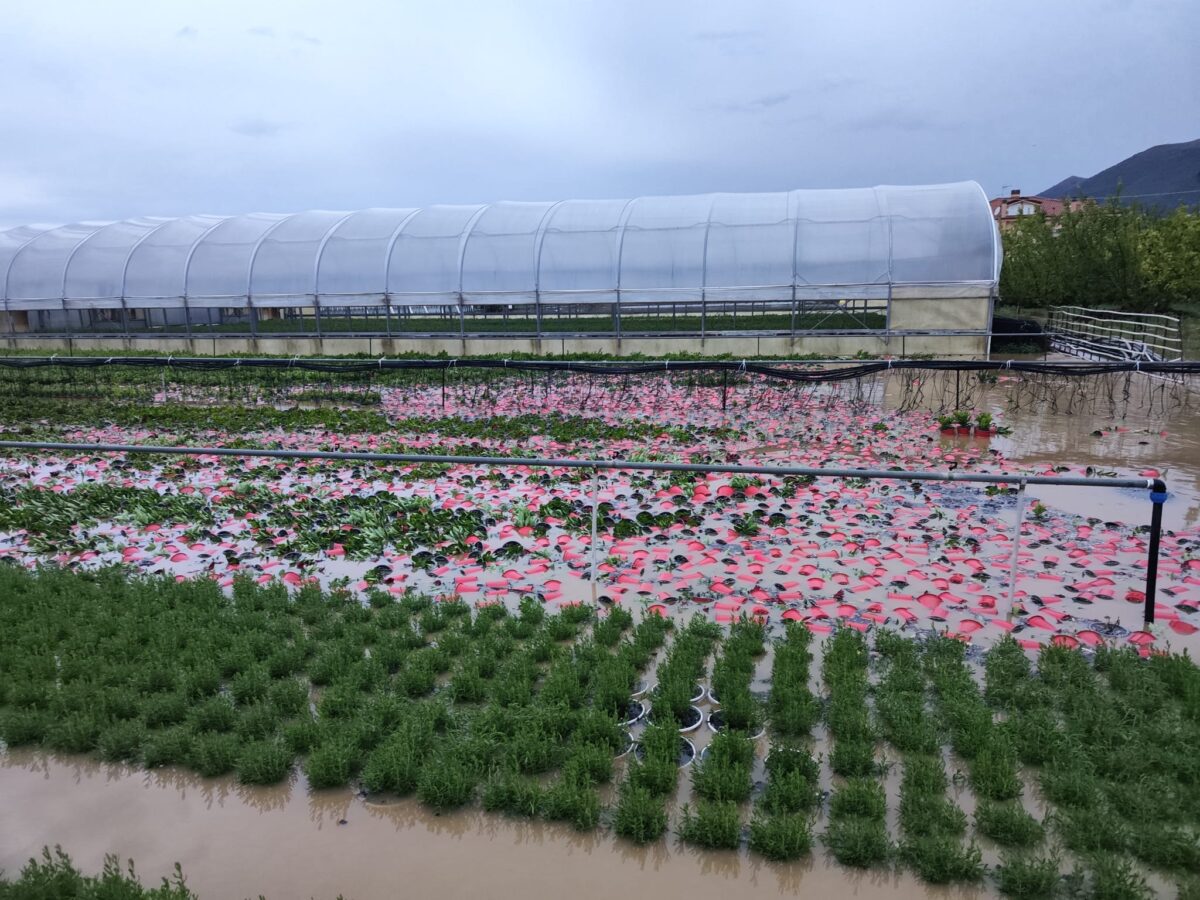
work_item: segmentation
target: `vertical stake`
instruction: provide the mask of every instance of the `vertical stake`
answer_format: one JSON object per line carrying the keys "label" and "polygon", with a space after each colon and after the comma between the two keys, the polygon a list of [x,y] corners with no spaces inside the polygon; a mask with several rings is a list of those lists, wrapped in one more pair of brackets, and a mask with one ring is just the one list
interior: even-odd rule
{"label": "vertical stake", "polygon": [[599,468],[593,468],[592,489],[591,548],[591,590],[593,606],[597,603],[598,557],[597,551],[599,492],[598,482]]}
{"label": "vertical stake", "polygon": [[1025,493],[1026,483],[1023,478],[1019,485],[1014,524],[1013,543],[1010,568],[1009,590],[1006,617],[1010,622],[1013,618],[1018,571],[1018,560],[1021,531],[1023,520],[1026,497]]}
{"label": "vertical stake", "polygon": [[444,413],[446,406],[446,370],[444,366],[441,370],[441,406]]}
{"label": "vertical stake", "polygon": [[1159,556],[1159,549],[1162,527],[1162,507],[1167,497],[1166,484],[1160,479],[1153,479],[1150,496],[1152,508],[1145,588],[1144,623],[1148,626],[1153,625],[1155,618],[1154,612]]}
{"label": "vertical stake", "polygon": [[727,408],[727,399],[728,377],[728,370],[723,370],[722,399],[722,411],[725,412]]}

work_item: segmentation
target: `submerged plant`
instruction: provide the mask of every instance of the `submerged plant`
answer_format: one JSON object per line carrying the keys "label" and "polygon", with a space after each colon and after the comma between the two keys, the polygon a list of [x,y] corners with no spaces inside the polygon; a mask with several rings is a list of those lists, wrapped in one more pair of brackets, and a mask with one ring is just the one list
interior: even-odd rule
{"label": "submerged plant", "polygon": [[685,842],[712,849],[737,849],[741,839],[741,823],[736,803],[730,801],[710,801],[701,803],[695,811],[686,805],[682,810],[679,835]]}
{"label": "submerged plant", "polygon": [[925,837],[906,838],[899,847],[900,858],[926,881],[938,884],[953,882],[972,882],[981,880],[985,872],[980,851],[974,844],[965,846],[956,838],[946,835],[933,835]]}
{"label": "submerged plant", "polygon": [[1038,857],[1007,851],[1001,854],[1000,865],[995,868],[996,884],[1002,894],[1020,898],[1051,898],[1056,894],[1062,881],[1059,869],[1060,863],[1057,857],[1052,856]]}
{"label": "submerged plant", "polygon": [[886,863],[891,857],[893,849],[885,823],[880,819],[840,818],[831,820],[824,836],[824,843],[837,860],[844,865],[860,868],[866,868]]}
{"label": "submerged plant", "polygon": [[637,786],[630,779],[622,784],[613,819],[613,829],[620,835],[640,844],[648,843],[661,837],[667,826],[667,817],[664,802],[643,788]]}
{"label": "submerged plant", "polygon": [[810,821],[806,816],[795,814],[758,815],[750,823],[749,846],[752,851],[773,861],[785,861],[798,859],[810,853],[813,841]]}

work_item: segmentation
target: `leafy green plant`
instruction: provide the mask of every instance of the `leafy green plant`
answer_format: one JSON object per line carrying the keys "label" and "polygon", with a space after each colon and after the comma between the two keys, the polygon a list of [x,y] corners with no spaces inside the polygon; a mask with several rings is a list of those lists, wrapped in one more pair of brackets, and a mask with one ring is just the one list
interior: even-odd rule
{"label": "leafy green plant", "polygon": [[304,771],[310,785],[315,789],[331,788],[346,785],[359,766],[359,750],[352,742],[344,737],[335,736],[322,741],[312,751],[304,765]]}
{"label": "leafy green plant", "polygon": [[1018,801],[997,802],[985,800],[979,803],[975,813],[976,828],[979,833],[995,841],[1002,846],[1013,848],[1028,848],[1041,843],[1044,838],[1044,827],[1028,813]]}
{"label": "leafy green plant", "polygon": [[824,843],[840,864],[860,868],[866,868],[884,864],[892,857],[893,847],[883,820],[851,818],[831,820],[824,836]]}
{"label": "leafy green plant", "polygon": [[776,861],[786,861],[798,859],[810,853],[813,841],[810,821],[804,816],[795,814],[758,815],[750,823],[749,846],[752,851],[768,859]]}
{"label": "leafy green plant", "polygon": [[683,807],[678,833],[685,842],[712,849],[737,849],[741,839],[741,823],[736,803],[729,801],[710,801],[700,803],[695,812],[688,806]]}
{"label": "leafy green plant", "polygon": [[900,858],[926,881],[937,884],[953,882],[973,882],[981,880],[985,871],[979,849],[972,844],[964,847],[958,839],[945,835],[931,835],[926,837],[908,838],[900,845],[899,852]]}
{"label": "leafy green plant", "polygon": [[22,869],[19,878],[13,883],[0,878],[0,898],[19,900],[26,898],[110,898],[114,900],[198,900],[198,896],[188,889],[180,866],[176,864],[171,878],[164,878],[157,888],[143,888],[131,860],[124,871],[116,855],[106,855],[100,876],[87,876],[78,870],[60,846],[56,846],[52,854],[49,848],[44,848],[40,859],[31,858]]}
{"label": "leafy green plant", "polygon": [[271,741],[260,741],[244,745],[236,763],[237,778],[241,783],[266,785],[279,783],[287,778],[290,773],[293,762],[293,754],[279,742]]}
{"label": "leafy green plant", "polygon": [[639,844],[649,843],[660,838],[667,828],[667,815],[663,801],[637,785],[630,779],[622,784],[613,819],[613,827],[617,834],[627,838]]}
{"label": "leafy green plant", "polygon": [[997,886],[1002,894],[1022,898],[1051,898],[1056,894],[1062,881],[1059,870],[1060,862],[1056,856],[1038,857],[1007,851],[1002,853],[1000,863],[995,870]]}
{"label": "leafy green plant", "polygon": [[482,804],[485,810],[495,812],[499,811],[514,816],[532,818],[538,815],[542,808],[542,793],[537,784],[522,777],[511,771],[503,771],[493,776],[484,786],[482,792]]}
{"label": "leafy green plant", "polygon": [[861,777],[848,779],[842,786],[835,790],[831,798],[831,817],[835,818],[854,817],[882,821],[886,813],[886,798],[882,785],[873,780]]}

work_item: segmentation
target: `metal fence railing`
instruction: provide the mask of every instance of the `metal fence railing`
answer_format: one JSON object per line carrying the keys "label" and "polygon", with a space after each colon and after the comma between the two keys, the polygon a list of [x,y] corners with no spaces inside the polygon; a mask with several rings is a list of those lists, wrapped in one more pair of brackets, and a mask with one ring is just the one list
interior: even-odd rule
{"label": "metal fence railing", "polygon": [[1086,359],[1149,362],[1175,361],[1183,359],[1183,342],[1180,318],[1158,314],[1144,314],[1069,306],[1051,307],[1047,330],[1052,349]]}

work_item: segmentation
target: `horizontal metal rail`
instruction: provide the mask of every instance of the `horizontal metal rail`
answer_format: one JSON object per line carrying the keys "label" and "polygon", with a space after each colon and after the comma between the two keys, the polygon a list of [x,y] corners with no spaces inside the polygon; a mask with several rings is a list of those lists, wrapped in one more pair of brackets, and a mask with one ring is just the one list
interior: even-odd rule
{"label": "horizontal metal rail", "polygon": [[39,451],[110,452],[173,455],[201,455],[417,464],[477,465],[495,467],[537,467],[721,474],[765,475],[778,477],[793,476],[959,482],[993,484],[1033,484],[1116,488],[1153,489],[1157,479],[1100,477],[1016,475],[959,472],[954,470],[921,471],[789,466],[769,466],[656,462],[615,459],[582,459],[403,454],[373,452],[204,447],[155,445],[8,441],[0,439],[0,449]]}
{"label": "horizontal metal rail", "polygon": [[1079,377],[1128,372],[1183,375],[1200,375],[1200,361],[1119,361],[1103,362],[1071,361],[921,359],[825,360],[686,359],[583,361],[552,359],[454,358],[450,357],[425,359],[380,357],[375,359],[288,357],[80,356],[52,354],[48,356],[0,356],[0,369],[27,369],[57,366],[68,368],[128,367],[133,368],[174,368],[184,370],[221,370],[235,368],[292,369],[330,374],[357,373],[379,370],[410,370],[501,369],[517,371],[560,371],[587,374],[629,375],[668,372],[724,371],[763,375],[791,381],[823,381],[862,377],[892,370],[940,371],[1006,371]]}

